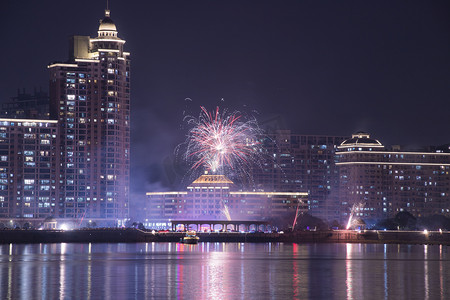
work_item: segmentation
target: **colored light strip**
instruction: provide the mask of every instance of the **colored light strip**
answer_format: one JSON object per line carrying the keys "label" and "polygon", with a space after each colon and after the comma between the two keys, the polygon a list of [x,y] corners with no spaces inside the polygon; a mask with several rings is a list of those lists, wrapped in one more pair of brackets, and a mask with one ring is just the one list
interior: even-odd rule
{"label": "colored light strip", "polygon": [[97,59],[80,59],[78,58],[74,60],[77,62],[91,62],[98,63],[101,61]]}
{"label": "colored light strip", "polygon": [[395,155],[397,154],[416,155],[443,155],[450,156],[450,153],[429,152],[399,152],[381,151],[345,151],[341,152],[336,152],[336,155],[347,154],[361,153],[368,154],[391,154]]}
{"label": "colored light strip", "polygon": [[44,120],[26,119],[10,119],[0,118],[0,122],[14,122],[19,123],[17,122],[26,123],[56,123],[59,121],[57,120]]}
{"label": "colored light strip", "polygon": [[353,165],[357,164],[376,165],[404,165],[423,166],[450,166],[450,164],[434,163],[410,163],[390,162],[338,162],[340,163],[336,163],[336,165]]}
{"label": "colored light strip", "polygon": [[58,63],[54,63],[56,64],[52,64],[48,66],[48,68],[57,67],[75,67],[75,68],[79,66],[76,64],[70,64]]}
{"label": "colored light strip", "polygon": [[118,40],[114,39],[104,39],[98,38],[100,39],[90,39],[90,42],[104,42],[102,41],[110,42],[114,42],[123,43],[127,42],[125,40],[117,39]]}
{"label": "colored light strip", "polygon": [[188,193],[186,192],[147,192],[146,195],[185,195]]}
{"label": "colored light strip", "polygon": [[287,196],[285,195],[292,196],[308,196],[308,193],[302,192],[230,192],[230,194],[237,195],[274,195]]}

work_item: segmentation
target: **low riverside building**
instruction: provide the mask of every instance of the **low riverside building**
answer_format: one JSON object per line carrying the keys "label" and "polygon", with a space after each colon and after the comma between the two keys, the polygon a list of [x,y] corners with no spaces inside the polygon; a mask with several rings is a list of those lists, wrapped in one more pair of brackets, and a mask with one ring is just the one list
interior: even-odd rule
{"label": "low riverside building", "polygon": [[411,151],[387,150],[378,140],[371,138],[369,134],[360,132],[341,143],[336,154],[340,177],[339,186],[342,220],[348,219],[352,207],[354,207],[356,217],[361,218],[367,221],[394,217],[398,212],[407,211],[418,217],[440,214],[450,216],[450,152],[448,148],[433,151]]}
{"label": "low riverside building", "polygon": [[201,219],[206,220],[224,220],[228,219],[251,220],[275,220],[293,221],[296,213],[302,213],[307,211],[307,198],[308,194],[304,192],[286,192],[242,191],[236,190],[233,182],[223,175],[202,175],[187,187],[186,191],[164,192],[148,192],[146,195],[147,199],[146,204],[146,216],[151,220]]}

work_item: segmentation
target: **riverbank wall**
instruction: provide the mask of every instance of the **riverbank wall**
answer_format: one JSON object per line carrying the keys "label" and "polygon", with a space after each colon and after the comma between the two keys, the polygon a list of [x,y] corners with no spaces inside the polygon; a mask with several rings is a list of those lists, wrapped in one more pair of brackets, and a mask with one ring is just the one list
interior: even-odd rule
{"label": "riverbank wall", "polygon": [[90,243],[121,243],[146,242],[146,236],[148,235],[141,231],[129,228],[123,229],[106,229],[71,230],[64,231],[62,230],[0,230],[0,243],[4,244],[7,243]]}
{"label": "riverbank wall", "polygon": [[[273,242],[296,243],[367,243],[390,244],[437,244],[450,245],[450,233],[439,231],[371,231],[373,230],[359,231],[338,230],[334,231],[300,231],[285,233],[252,233],[230,232],[199,232],[200,242],[228,242],[251,243]],[[158,233],[129,228],[124,229],[110,228],[102,229],[89,229],[64,231],[60,230],[0,230],[0,244],[13,243],[126,243],[149,242],[179,242],[185,234],[182,232],[170,232]]]}
{"label": "riverbank wall", "polygon": [[279,237],[279,242],[294,242],[298,243],[305,242],[318,242],[341,243],[368,243],[391,244],[439,244],[450,245],[450,232],[436,231],[394,231],[366,230],[362,231],[340,230],[334,231],[301,231],[289,233]]}

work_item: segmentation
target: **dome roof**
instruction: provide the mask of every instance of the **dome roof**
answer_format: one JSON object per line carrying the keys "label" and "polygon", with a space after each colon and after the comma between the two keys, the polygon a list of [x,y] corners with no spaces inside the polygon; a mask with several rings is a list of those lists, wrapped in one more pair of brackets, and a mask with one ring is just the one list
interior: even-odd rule
{"label": "dome roof", "polygon": [[193,182],[193,183],[197,184],[201,183],[216,184],[233,184],[233,182],[223,175],[202,175]]}
{"label": "dome roof", "polygon": [[384,146],[377,140],[372,138],[371,139],[369,133],[359,132],[351,136],[353,137],[342,142],[339,148],[358,147],[369,147],[380,148],[380,147],[384,148]]}
{"label": "dome roof", "polygon": [[99,31],[117,31],[116,27],[113,21],[110,17],[110,12],[109,10],[105,10],[105,16],[104,18],[100,20]]}

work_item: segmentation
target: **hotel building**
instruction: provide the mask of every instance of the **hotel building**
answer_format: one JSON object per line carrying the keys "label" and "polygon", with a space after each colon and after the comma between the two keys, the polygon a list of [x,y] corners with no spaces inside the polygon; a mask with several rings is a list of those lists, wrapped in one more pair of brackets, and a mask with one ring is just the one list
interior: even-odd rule
{"label": "hotel building", "polygon": [[416,152],[412,151],[388,150],[377,140],[372,138],[366,133],[358,133],[340,144],[336,153],[337,161],[336,165],[340,172],[339,187],[341,206],[341,220],[348,219],[351,208],[354,204],[359,205],[355,215],[369,222],[385,218],[392,218],[400,211],[407,211],[418,217],[439,214],[450,216],[450,153],[449,148],[433,152],[429,151]]}
{"label": "hotel building", "polygon": [[110,220],[125,220],[129,215],[130,147],[130,53],[124,51],[125,41],[118,37],[118,32],[114,23],[110,17],[110,10],[105,10],[105,16],[100,22],[97,37],[81,36],[73,36],[70,40],[70,54],[69,61],[64,63],[54,63],[48,66],[50,73],[50,116],[58,121],[60,141],[58,152],[61,163],[59,178],[60,187],[57,197],[61,207],[61,218],[94,218]]}
{"label": "hotel building", "polygon": [[303,213],[307,211],[307,193],[297,192],[275,192],[253,191],[240,191],[235,187],[234,183],[223,175],[202,175],[188,186],[186,191],[168,192],[150,192],[146,193],[146,214],[150,220],[196,219],[225,220],[229,217],[234,220],[261,220],[286,221],[293,222],[296,213]]}

